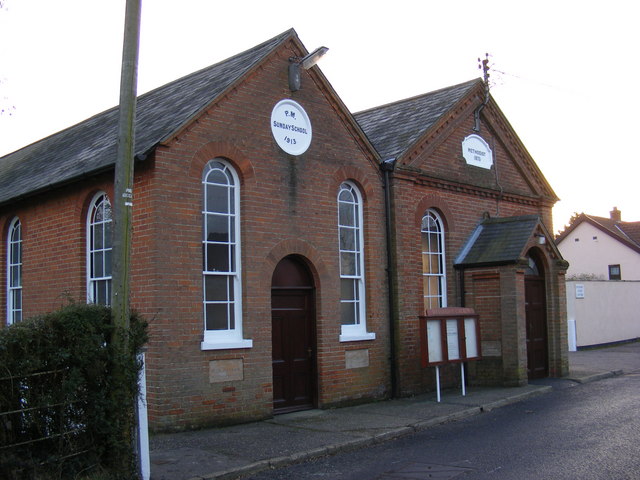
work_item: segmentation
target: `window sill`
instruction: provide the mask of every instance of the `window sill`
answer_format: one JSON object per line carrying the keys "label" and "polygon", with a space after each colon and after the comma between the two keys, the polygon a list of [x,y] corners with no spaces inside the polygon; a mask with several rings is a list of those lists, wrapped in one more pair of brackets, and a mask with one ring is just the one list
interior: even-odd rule
{"label": "window sill", "polygon": [[362,334],[354,334],[340,335],[339,342],[347,342],[360,341],[375,340],[377,334],[373,333],[364,333]]}
{"label": "window sill", "polygon": [[253,341],[249,339],[244,339],[237,341],[219,342],[215,342],[205,341],[201,342],[201,350],[218,350],[237,349],[252,348],[253,344]]}

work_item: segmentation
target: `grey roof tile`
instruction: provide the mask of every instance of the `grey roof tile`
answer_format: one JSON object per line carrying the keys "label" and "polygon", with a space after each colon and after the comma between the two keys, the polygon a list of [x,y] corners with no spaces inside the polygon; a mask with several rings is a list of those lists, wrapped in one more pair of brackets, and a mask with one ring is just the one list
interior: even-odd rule
{"label": "grey roof tile", "polygon": [[377,107],[354,114],[355,118],[371,142],[383,158],[395,158],[402,154],[422,136],[442,115],[448,111],[466,94],[473,88],[483,81],[476,79],[464,83],[389,104]]}
{"label": "grey roof tile", "polygon": [[[118,125],[118,108],[114,107],[84,121],[0,158],[0,205],[8,203],[29,195],[115,167]],[[295,36],[295,31],[291,29],[263,43],[228,59],[177,80],[138,97],[137,101],[135,151],[136,155],[144,155],[185,124],[211,102],[225,91],[290,36]]]}
{"label": "grey roof tile", "polygon": [[516,263],[526,252],[524,251],[531,237],[539,225],[543,227],[539,217],[535,214],[522,216],[486,219],[478,225],[455,260],[453,265],[460,266],[499,265],[503,264]]}

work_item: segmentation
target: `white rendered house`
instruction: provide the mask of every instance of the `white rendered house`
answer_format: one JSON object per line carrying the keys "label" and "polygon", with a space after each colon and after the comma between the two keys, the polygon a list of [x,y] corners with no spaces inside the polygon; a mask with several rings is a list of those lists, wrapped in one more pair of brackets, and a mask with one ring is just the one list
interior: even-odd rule
{"label": "white rendered house", "polygon": [[593,216],[582,213],[572,218],[570,225],[555,239],[562,256],[570,263],[567,273],[567,316],[569,324],[569,349],[627,341],[640,338],[640,265],[640,222],[622,222],[620,210],[614,207],[609,218]]}

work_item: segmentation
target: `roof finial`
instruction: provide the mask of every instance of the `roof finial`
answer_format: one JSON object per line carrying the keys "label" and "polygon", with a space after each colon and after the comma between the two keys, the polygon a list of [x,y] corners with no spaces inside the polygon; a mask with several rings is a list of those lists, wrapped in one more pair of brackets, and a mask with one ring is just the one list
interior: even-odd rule
{"label": "roof finial", "polygon": [[485,59],[481,60],[482,59],[478,58],[478,68],[483,70],[483,77],[488,92],[489,89],[489,80],[490,76],[489,71],[490,68],[489,63],[489,54],[485,52]]}
{"label": "roof finial", "polygon": [[473,131],[479,132],[481,123],[480,118],[480,114],[489,101],[489,89],[490,91],[489,80],[490,75],[489,72],[490,67],[489,64],[489,54],[485,53],[486,58],[482,60],[478,57],[478,68],[483,70],[483,75],[485,87],[485,97],[483,102],[474,112],[474,124]]}

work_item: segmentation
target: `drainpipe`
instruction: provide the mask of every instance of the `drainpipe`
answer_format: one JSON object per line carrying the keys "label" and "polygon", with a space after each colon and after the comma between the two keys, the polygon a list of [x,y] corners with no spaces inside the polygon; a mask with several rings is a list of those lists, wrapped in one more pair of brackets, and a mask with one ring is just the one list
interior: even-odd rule
{"label": "drainpipe", "polygon": [[390,361],[391,398],[397,397],[397,378],[396,371],[397,365],[396,352],[395,303],[394,280],[396,276],[395,267],[395,263],[392,256],[393,251],[392,244],[392,220],[390,172],[394,171],[396,158],[391,158],[381,162],[381,168],[383,172],[385,200],[386,240],[387,262],[388,299],[389,309]]}

